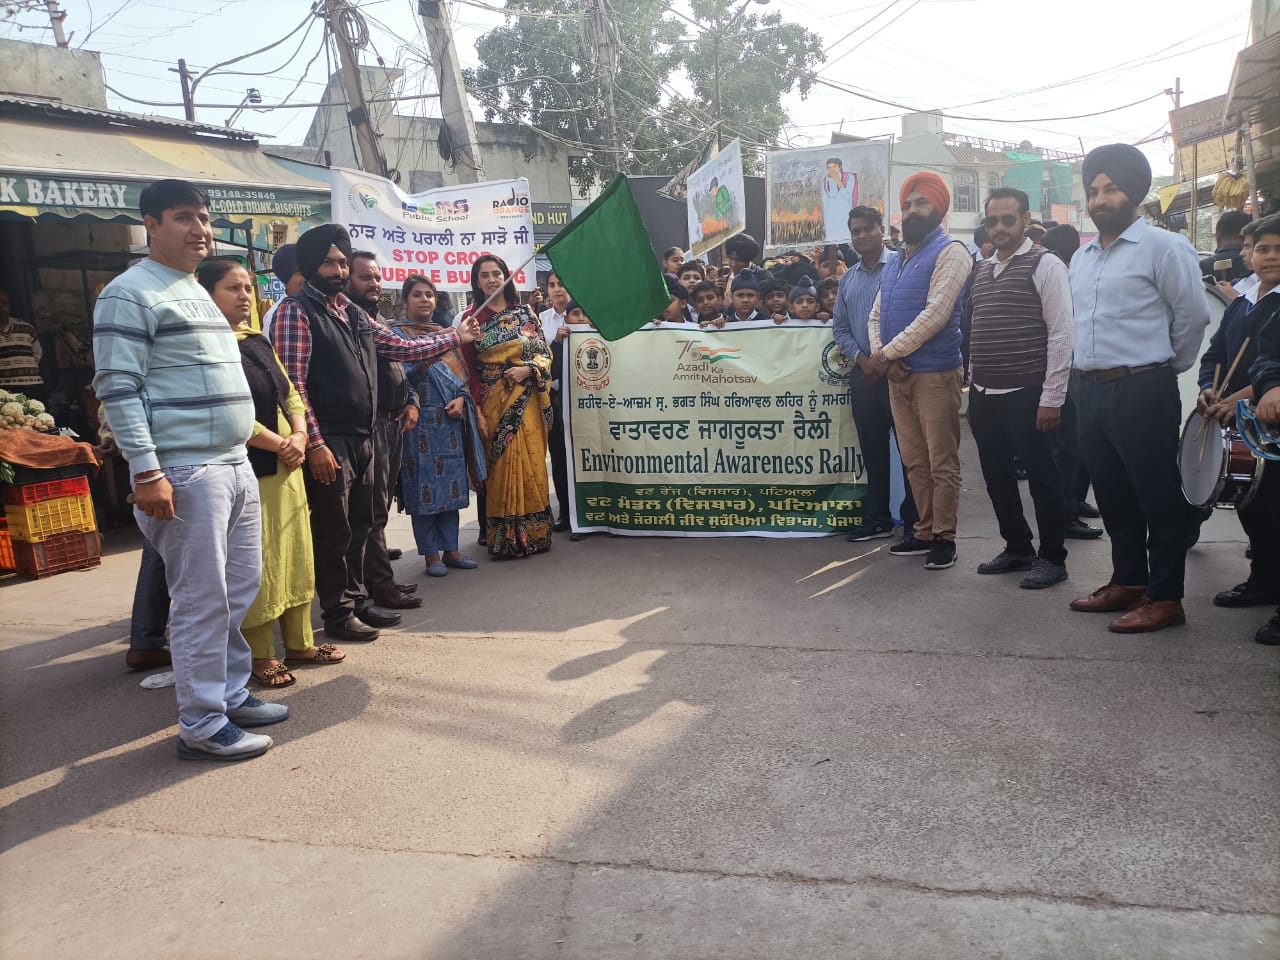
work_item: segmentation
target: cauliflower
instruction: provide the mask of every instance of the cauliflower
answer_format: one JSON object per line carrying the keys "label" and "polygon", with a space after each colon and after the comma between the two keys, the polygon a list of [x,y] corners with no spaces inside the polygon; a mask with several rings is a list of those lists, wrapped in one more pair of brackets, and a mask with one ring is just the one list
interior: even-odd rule
{"label": "cauliflower", "polygon": [[34,419],[34,425],[37,430],[46,431],[53,431],[56,427],[56,422],[53,416],[46,412],[41,412]]}
{"label": "cauliflower", "polygon": [[25,404],[26,412],[33,415],[42,414],[46,412],[46,408],[43,402],[35,399],[28,399]]}
{"label": "cauliflower", "polygon": [[10,419],[17,419],[23,417],[25,413],[23,405],[15,401],[8,401],[0,405],[0,416]]}

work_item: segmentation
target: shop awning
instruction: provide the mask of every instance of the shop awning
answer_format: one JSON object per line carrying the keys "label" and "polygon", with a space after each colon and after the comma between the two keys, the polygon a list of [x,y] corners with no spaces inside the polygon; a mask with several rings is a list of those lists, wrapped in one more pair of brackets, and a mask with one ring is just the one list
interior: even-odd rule
{"label": "shop awning", "polygon": [[326,169],[265,154],[256,144],[133,128],[35,123],[13,116],[0,117],[0,214],[39,220],[98,220],[139,224],[138,199],[145,184],[157,179],[176,178],[194,181],[209,190],[213,215],[224,221],[284,219],[318,225],[330,219],[330,189]]}

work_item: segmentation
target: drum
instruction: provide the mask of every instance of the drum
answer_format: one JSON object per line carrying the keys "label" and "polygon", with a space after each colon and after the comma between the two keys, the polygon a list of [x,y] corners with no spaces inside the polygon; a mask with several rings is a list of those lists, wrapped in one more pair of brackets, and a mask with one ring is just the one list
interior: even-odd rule
{"label": "drum", "polygon": [[1237,509],[1251,502],[1261,482],[1264,464],[1251,451],[1237,432],[1193,412],[1185,423],[1179,448],[1179,464],[1183,494],[1191,505],[1200,508],[1216,507],[1226,509]]}

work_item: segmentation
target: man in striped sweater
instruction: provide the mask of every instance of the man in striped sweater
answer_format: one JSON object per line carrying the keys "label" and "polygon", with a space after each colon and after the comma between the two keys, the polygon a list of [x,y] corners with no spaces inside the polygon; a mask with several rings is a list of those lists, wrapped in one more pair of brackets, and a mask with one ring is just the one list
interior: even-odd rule
{"label": "man in striped sweater", "polygon": [[[1005,545],[996,557],[978,566],[979,574],[1026,572],[1019,586],[1030,589],[1042,589],[1067,579],[1063,480],[1054,453],[1054,439],[1066,396],[1072,356],[1072,307],[1068,272],[1062,260],[1028,238],[1029,198],[1022,190],[999,187],[988,196],[983,225],[995,251],[976,266],[971,283],[972,322],[970,342],[972,381],[969,399],[969,421],[978,449],[983,475]],[[1015,455],[1026,466],[1040,540],[1038,556],[1024,514],[1014,463]]]}
{"label": "man in striped sweater", "polygon": [[259,487],[247,460],[246,441],[252,433],[254,409],[235,336],[228,322],[192,273],[211,251],[213,239],[206,192],[182,180],[162,180],[147,186],[139,203],[149,239],[149,256],[108,284],[95,304],[94,347],[98,368],[93,384],[131,471],[138,526],[163,559],[171,600],[170,643],[180,723],[178,753],[182,759],[237,760],[262,755],[273,739],[241,729],[279,722],[289,715],[285,705],[262,703],[247,692],[252,655],[239,627],[259,590],[261,564]]}

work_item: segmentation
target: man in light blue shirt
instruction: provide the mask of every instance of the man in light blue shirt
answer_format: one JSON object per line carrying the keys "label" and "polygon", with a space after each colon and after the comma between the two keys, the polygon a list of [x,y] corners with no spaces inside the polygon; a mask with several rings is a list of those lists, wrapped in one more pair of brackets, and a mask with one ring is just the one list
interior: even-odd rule
{"label": "man in light blue shirt", "polygon": [[[898,260],[900,252],[884,248],[882,216],[873,206],[858,206],[849,211],[848,220],[852,246],[859,258],[858,263],[841,277],[833,317],[833,334],[837,347],[855,364],[849,375],[851,405],[867,475],[868,495],[863,519],[850,527],[847,539],[854,542],[892,536],[895,524],[890,510],[892,419],[887,378],[877,376],[868,362],[872,353],[868,331],[868,318],[877,297],[884,268]],[[905,495],[900,511],[906,531],[911,531],[919,517],[904,470],[902,477]]]}
{"label": "man in light blue shirt", "polygon": [[1072,258],[1070,274],[1075,326],[1072,395],[1078,410],[1079,441],[1112,546],[1113,573],[1109,582],[1088,596],[1072,601],[1071,608],[1082,612],[1121,612],[1108,628],[1121,633],[1147,632],[1186,623],[1182,604],[1185,558],[1192,517],[1181,489],[1177,459],[1181,413],[1176,376],[1196,362],[1209,318],[1197,256],[1185,237],[1149,226],[1136,212],[1152,183],[1149,163],[1139,150],[1124,143],[1095,148],[1083,161],[1083,176],[1089,211],[1099,234]]}

